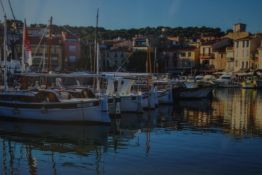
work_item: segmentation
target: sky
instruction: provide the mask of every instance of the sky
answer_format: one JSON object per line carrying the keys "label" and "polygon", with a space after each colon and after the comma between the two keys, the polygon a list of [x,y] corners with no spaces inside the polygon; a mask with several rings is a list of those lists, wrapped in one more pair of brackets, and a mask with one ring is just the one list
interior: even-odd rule
{"label": "sky", "polygon": [[[178,27],[199,26],[218,27],[224,30],[231,29],[234,24],[239,22],[247,24],[247,30],[250,32],[262,32],[262,0],[10,0],[16,18],[20,20],[26,19],[28,23],[48,23],[50,16],[53,16],[53,23],[59,25],[86,26],[95,26],[96,16],[96,12],[99,7],[99,26],[109,29],[124,29],[146,27],[148,26],[153,27],[161,26]],[[8,4],[8,0],[2,0],[6,10],[7,16],[11,18],[11,13]],[[0,19],[3,20],[3,11],[1,7],[0,14]]]}

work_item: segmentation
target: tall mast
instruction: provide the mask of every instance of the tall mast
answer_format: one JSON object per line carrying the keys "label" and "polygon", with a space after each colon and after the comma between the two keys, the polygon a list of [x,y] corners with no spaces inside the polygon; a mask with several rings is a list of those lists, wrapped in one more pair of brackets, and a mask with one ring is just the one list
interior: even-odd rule
{"label": "tall mast", "polygon": [[156,61],[157,57],[157,48],[155,46],[154,51],[154,73],[157,73],[157,64],[156,66],[157,62],[156,64],[157,59]]}
{"label": "tall mast", "polygon": [[25,72],[25,36],[26,24],[26,20],[24,19],[23,33],[22,44],[22,61],[21,59],[22,72]]}
{"label": "tall mast", "polygon": [[8,90],[7,75],[7,52],[6,54],[7,50],[7,18],[5,13],[4,15],[4,90],[6,91]]}
{"label": "tall mast", "polygon": [[[98,75],[99,73],[99,47],[97,39],[98,37],[98,23],[99,13],[99,9],[97,9],[96,22],[95,38],[94,49],[95,49],[94,60],[94,71],[96,74],[96,80],[95,78],[96,86],[96,91],[99,92],[100,90],[100,83]],[[95,82],[94,85],[95,87]]]}
{"label": "tall mast", "polygon": [[99,13],[99,9],[97,9],[96,22],[95,36],[94,47],[94,54],[95,52],[94,57],[94,64],[93,69],[94,67],[94,72],[98,71],[96,70],[97,68],[97,37],[98,33],[97,35],[98,31],[98,23]]}
{"label": "tall mast", "polygon": [[48,45],[48,72],[52,71],[51,70],[51,51],[52,37],[52,16],[50,17],[49,26],[49,30]]}
{"label": "tall mast", "polygon": [[99,75],[99,52],[100,54],[99,50],[100,52],[99,48],[99,44],[97,42],[97,50],[96,54],[97,52],[96,59],[97,64],[96,71],[97,76],[96,74],[97,77],[96,84],[97,82],[96,89],[98,93],[100,90],[100,83],[98,75]]}
{"label": "tall mast", "polygon": [[5,10],[2,0],[0,0],[1,5],[4,15],[4,38],[3,42],[4,46],[3,48],[4,56],[4,91],[7,91],[8,90],[7,75],[7,19]]}

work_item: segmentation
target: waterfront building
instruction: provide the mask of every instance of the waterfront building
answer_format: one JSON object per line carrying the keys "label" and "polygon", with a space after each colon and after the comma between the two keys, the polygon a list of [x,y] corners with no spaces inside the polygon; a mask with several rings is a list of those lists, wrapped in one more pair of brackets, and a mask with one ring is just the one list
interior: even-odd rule
{"label": "waterfront building", "polygon": [[133,38],[132,48],[133,46],[133,51],[147,51],[148,49],[149,46],[150,48],[150,44],[149,39],[143,36],[139,35],[138,35]]}
{"label": "waterfront building", "polygon": [[231,39],[224,38],[217,42],[213,44],[213,50],[214,58],[213,62],[215,70],[218,71],[225,71],[227,66],[227,50],[228,48],[233,46],[233,43]]}
{"label": "waterfront building", "polygon": [[62,32],[61,38],[62,36],[63,53],[64,61],[63,65],[66,70],[75,70],[77,63],[80,59],[81,48],[80,47],[80,39],[79,35],[66,33],[67,32]]}
{"label": "waterfront building", "polygon": [[256,34],[256,35],[245,37],[247,38],[242,38],[234,41],[234,70],[235,72],[240,71],[252,69],[256,69],[257,68],[256,55],[257,50],[260,45],[261,39],[262,39],[262,35],[260,34]]}
{"label": "waterfront building", "polygon": [[[44,37],[41,41],[41,38],[39,37],[30,37],[30,43],[32,51],[32,65],[31,67],[32,71],[42,71],[46,72],[48,69],[48,51],[49,43],[48,38]],[[62,68],[62,61],[63,49],[60,36],[53,36],[51,42],[50,50],[51,60],[51,70],[54,71],[60,71]]]}
{"label": "waterfront building", "polygon": [[165,61],[165,68],[164,68],[166,72],[182,73],[183,72],[190,72],[197,68],[199,65],[199,49],[193,46],[175,46],[177,47],[172,47],[168,49],[162,53],[162,56]]}
{"label": "waterfront building", "polygon": [[258,69],[262,69],[262,41],[261,44],[259,48],[258,49],[257,56],[258,54],[257,58],[258,56]]}
{"label": "waterfront building", "polygon": [[233,72],[234,70],[234,51],[233,47],[227,47],[226,50],[226,64],[225,71],[228,72]]}
{"label": "waterfront building", "polygon": [[211,40],[206,42],[201,43],[200,48],[200,65],[203,70],[213,69],[214,68],[213,64],[214,66],[214,61],[213,44],[217,41],[215,40]]}
{"label": "waterfront building", "polygon": [[[233,71],[236,72],[246,71],[250,69],[256,69],[258,64],[257,62],[256,55],[257,49],[260,45],[261,39],[262,39],[262,35],[261,34],[257,34],[253,35],[247,32],[246,31],[246,25],[244,24],[238,23],[233,26],[233,32],[228,33],[224,38],[228,38],[233,40],[234,41],[233,48],[233,52],[234,56],[232,57],[230,56],[228,60],[230,62],[227,64],[231,64],[233,62]],[[229,49],[227,54],[231,54]],[[231,65],[230,66],[227,67],[231,67]]]}
{"label": "waterfront building", "polygon": [[128,64],[128,59],[131,53],[132,41],[128,40],[103,40],[100,46],[101,65],[102,65],[101,71],[115,71],[121,67],[122,68],[127,62]]}

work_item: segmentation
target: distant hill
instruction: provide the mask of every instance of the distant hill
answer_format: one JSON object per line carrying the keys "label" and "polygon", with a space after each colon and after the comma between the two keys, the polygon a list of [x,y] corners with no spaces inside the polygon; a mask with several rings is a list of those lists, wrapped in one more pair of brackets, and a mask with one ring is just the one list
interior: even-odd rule
{"label": "distant hill", "polygon": [[[158,27],[148,27],[142,28],[120,29],[114,29],[116,30],[106,29],[101,27],[100,26],[98,30],[99,34],[99,38],[104,40],[111,39],[120,38],[127,39],[131,39],[136,35],[141,35],[153,37],[167,36],[174,35],[183,37],[194,38],[200,37],[201,35],[205,35],[210,36],[210,35],[219,37],[224,35],[225,33],[219,28],[213,28],[202,26],[204,27],[174,27],[176,28],[160,26]],[[62,31],[69,31],[76,34],[79,34],[81,39],[92,40],[94,39],[95,29],[96,28],[91,26],[85,27],[80,27],[65,25],[66,26],[61,26],[53,25],[53,31],[58,33]],[[44,26],[46,25],[40,24],[32,24],[31,27],[38,26]]]}

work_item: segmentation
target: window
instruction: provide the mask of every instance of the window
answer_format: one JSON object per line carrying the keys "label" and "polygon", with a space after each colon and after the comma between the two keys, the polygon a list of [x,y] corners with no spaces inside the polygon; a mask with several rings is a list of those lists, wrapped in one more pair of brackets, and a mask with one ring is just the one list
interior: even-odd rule
{"label": "window", "polygon": [[242,41],[242,46],[244,49],[245,45],[245,41]]}
{"label": "window", "polygon": [[247,39],[246,43],[246,47],[249,47],[249,41]]}
{"label": "window", "polygon": [[181,57],[185,57],[186,56],[185,52],[181,52],[180,55]]}
{"label": "window", "polygon": [[248,65],[249,65],[247,60],[246,65],[246,69],[248,69]]}
{"label": "window", "polygon": [[188,57],[191,57],[191,52],[188,52]]}
{"label": "window", "polygon": [[244,62],[242,62],[242,64],[241,68],[244,69]]}
{"label": "window", "polygon": [[77,62],[76,61],[76,57],[74,56],[69,56],[69,60],[67,60],[71,63]]}
{"label": "window", "polygon": [[238,41],[237,40],[235,43],[236,47],[237,49],[239,45]]}
{"label": "window", "polygon": [[76,46],[74,45],[70,45],[69,48],[70,53],[71,52],[75,52],[76,50]]}

